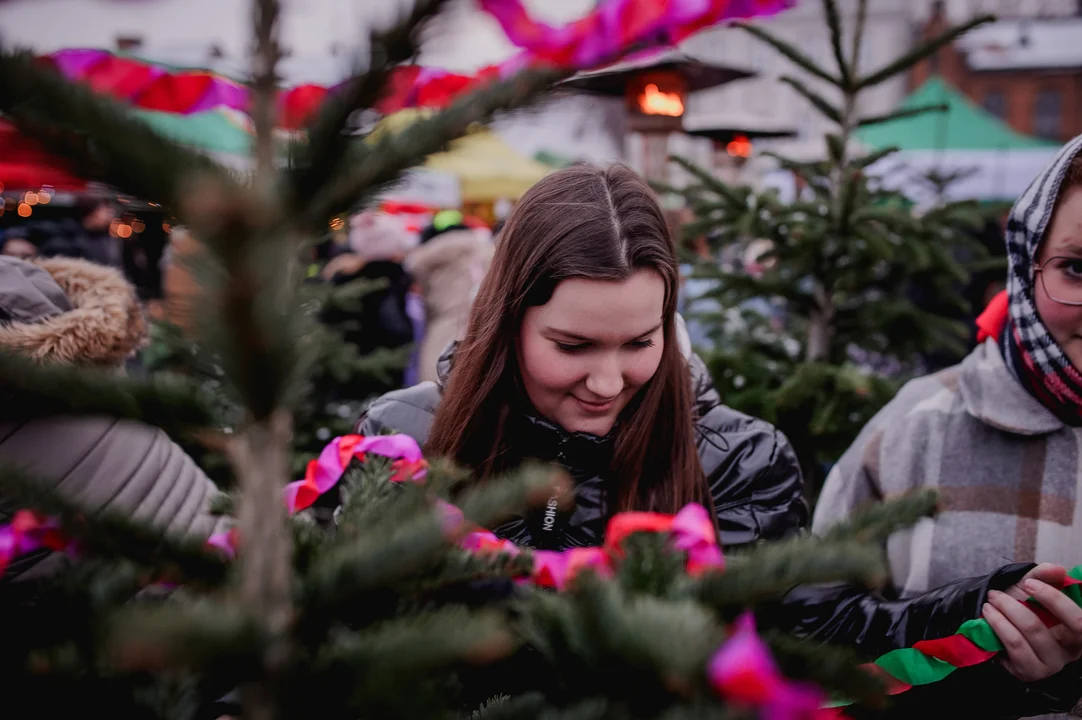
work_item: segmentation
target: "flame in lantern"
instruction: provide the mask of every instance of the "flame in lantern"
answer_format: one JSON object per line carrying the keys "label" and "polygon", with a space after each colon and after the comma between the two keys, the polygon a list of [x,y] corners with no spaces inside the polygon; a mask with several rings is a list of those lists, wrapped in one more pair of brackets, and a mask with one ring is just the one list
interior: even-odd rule
{"label": "flame in lantern", "polygon": [[662,115],[676,117],[682,116],[684,110],[684,104],[677,93],[667,93],[660,90],[656,84],[651,83],[646,85],[640,100],[640,107],[645,114]]}

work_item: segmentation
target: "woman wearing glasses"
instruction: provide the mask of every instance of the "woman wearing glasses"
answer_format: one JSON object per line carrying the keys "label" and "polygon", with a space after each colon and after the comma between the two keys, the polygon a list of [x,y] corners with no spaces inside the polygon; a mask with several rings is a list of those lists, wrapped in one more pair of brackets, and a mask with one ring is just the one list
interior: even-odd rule
{"label": "woman wearing glasses", "polygon": [[[934,486],[940,493],[942,513],[887,542],[895,589],[904,598],[967,576],[984,574],[1007,562],[1043,562],[1071,567],[1082,563],[1082,279],[1082,135],[1064,146],[1050,167],[1037,178],[1013,208],[1005,231],[1009,265],[1007,290],[996,297],[978,321],[982,343],[959,365],[909,383],[866,427],[829,476],[814,517],[813,530],[819,534],[868,502],[916,488]],[[1037,664],[1079,657],[1063,627],[1052,628],[1037,641],[1026,641],[1015,628],[1040,622],[1020,600],[1025,593],[992,593],[982,612],[1004,643]]]}

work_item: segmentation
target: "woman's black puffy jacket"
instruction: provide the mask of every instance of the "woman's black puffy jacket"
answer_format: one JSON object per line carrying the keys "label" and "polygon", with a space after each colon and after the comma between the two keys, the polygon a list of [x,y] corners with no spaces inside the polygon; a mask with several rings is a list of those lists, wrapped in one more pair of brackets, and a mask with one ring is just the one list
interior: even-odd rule
{"label": "woman's black puffy jacket", "polygon": [[[723,546],[729,549],[763,540],[777,540],[806,530],[808,518],[800,469],[789,441],[771,425],[723,405],[700,358],[687,354],[696,397],[695,410],[698,453],[709,483]],[[795,588],[759,622],[798,634],[857,649],[870,660],[893,649],[907,647],[920,640],[950,635],[966,620],[979,617],[989,589],[1006,590],[1033,566],[1015,563],[987,576],[958,582],[906,600],[892,600],[853,586],[803,586]],[[612,439],[567,432],[543,418],[524,415],[510,420],[523,457],[556,463],[568,470],[575,482],[575,505],[546,522],[543,508],[493,530],[500,536],[539,550],[599,545],[612,509],[607,499],[605,471],[612,453]],[[944,681],[897,696],[891,717],[948,717],[1015,718],[1069,710],[1082,693],[1078,664],[1041,683],[1022,684],[994,662],[956,672]],[[358,432],[367,436],[391,430],[410,435],[424,445],[453,355],[453,345],[440,361],[440,383],[426,383],[387,394],[374,402],[358,423]]]}

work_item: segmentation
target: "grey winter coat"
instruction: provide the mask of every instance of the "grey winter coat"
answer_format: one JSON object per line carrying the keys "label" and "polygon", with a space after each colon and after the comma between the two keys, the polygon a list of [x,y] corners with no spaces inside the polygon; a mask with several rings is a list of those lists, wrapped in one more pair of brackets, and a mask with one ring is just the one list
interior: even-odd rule
{"label": "grey winter coat", "polygon": [[[0,415],[0,464],[14,465],[54,487],[89,512],[116,512],[156,525],[169,532],[207,539],[223,521],[207,512],[209,500],[217,491],[213,483],[161,430],[137,423],[97,417],[56,417],[45,419],[19,419],[19,409],[8,407]],[[56,258],[35,264],[0,256],[0,348],[21,353],[42,362],[117,367],[144,342],[146,330],[135,292],[118,271],[81,260]],[[0,588],[9,581],[44,577],[62,567],[66,560],[62,555],[39,552],[14,561],[0,579]],[[0,523],[8,522],[16,508],[0,487]]]}

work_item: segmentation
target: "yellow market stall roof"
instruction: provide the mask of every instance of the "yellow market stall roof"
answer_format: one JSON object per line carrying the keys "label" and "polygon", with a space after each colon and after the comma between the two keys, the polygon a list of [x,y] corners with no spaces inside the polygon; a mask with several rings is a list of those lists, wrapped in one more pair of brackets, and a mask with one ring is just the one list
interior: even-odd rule
{"label": "yellow market stall roof", "polygon": [[467,135],[453,142],[448,151],[430,156],[425,167],[455,175],[460,181],[463,202],[490,202],[503,198],[517,200],[534,184],[553,169],[531,158],[522,156],[493,132],[485,130]]}
{"label": "yellow market stall roof", "polygon": [[[454,175],[461,183],[461,198],[464,203],[486,203],[503,198],[515,200],[553,168],[519,153],[489,129],[479,128],[452,142],[448,150],[429,156],[424,166],[428,169]],[[405,110],[384,118],[369,136],[369,140],[377,138],[386,132],[400,132],[427,113],[415,110]]]}

